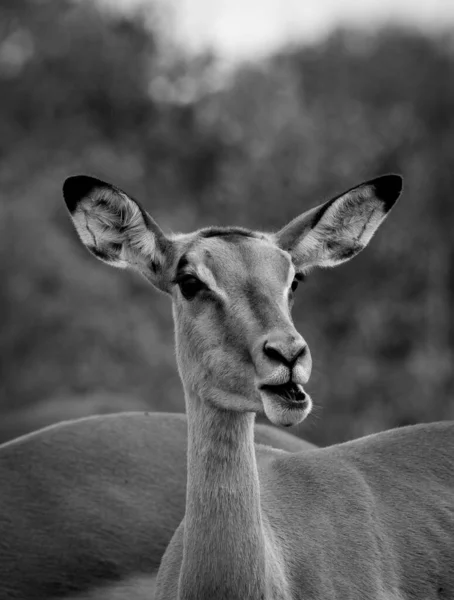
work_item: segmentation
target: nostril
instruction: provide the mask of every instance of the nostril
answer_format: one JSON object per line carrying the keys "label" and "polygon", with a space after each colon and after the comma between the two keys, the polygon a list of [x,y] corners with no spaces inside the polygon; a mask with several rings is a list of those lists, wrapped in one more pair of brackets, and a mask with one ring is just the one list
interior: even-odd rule
{"label": "nostril", "polygon": [[300,357],[304,357],[308,350],[308,346],[305,342],[295,354],[293,359],[292,361],[293,363],[297,361]]}
{"label": "nostril", "polygon": [[263,348],[264,354],[269,358],[276,361],[285,363],[286,365],[287,361],[286,359],[281,353],[278,348],[272,345],[267,342],[265,342]]}
{"label": "nostril", "polygon": [[292,367],[300,357],[303,357],[308,351],[308,347],[305,342],[296,348],[291,345],[285,346],[270,343],[269,341],[266,341],[263,346],[263,351],[266,356],[272,360],[282,363],[287,366]]}

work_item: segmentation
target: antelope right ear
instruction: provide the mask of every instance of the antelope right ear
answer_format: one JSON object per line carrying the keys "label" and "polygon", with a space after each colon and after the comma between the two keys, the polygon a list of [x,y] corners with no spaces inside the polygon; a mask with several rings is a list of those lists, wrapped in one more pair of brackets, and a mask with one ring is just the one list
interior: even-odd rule
{"label": "antelope right ear", "polygon": [[162,231],[157,224],[138,203],[118,188],[93,177],[79,175],[66,179],[63,188],[63,195],[73,223],[82,242],[89,251],[99,259],[115,267],[132,269],[139,272],[158,288],[164,291],[169,291],[171,278],[167,276],[173,253],[173,243]]}
{"label": "antelope right ear", "polygon": [[304,272],[315,267],[333,267],[349,260],[365,248],[396,202],[402,192],[402,179],[399,175],[389,174],[370,180],[355,187],[319,206],[304,213],[292,221],[275,235],[276,244],[290,253],[297,271]]}

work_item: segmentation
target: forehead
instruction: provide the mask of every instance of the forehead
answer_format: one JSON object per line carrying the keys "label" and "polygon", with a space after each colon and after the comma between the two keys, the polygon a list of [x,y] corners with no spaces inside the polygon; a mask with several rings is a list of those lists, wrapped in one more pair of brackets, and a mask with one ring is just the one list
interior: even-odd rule
{"label": "forehead", "polygon": [[210,230],[198,232],[195,237],[186,244],[182,252],[178,263],[177,270],[193,268],[199,269],[204,268],[208,269],[218,282],[226,280],[241,280],[247,278],[270,278],[280,281],[287,281],[291,267],[291,259],[289,254],[279,248],[273,241],[271,236],[239,229],[210,229]]}

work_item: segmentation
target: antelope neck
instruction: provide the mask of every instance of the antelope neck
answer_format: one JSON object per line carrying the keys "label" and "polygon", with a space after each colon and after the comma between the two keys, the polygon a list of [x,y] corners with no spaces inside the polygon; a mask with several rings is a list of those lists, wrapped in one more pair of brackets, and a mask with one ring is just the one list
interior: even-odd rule
{"label": "antelope neck", "polygon": [[188,418],[188,479],[184,534],[183,560],[180,575],[180,599],[228,600],[257,600],[266,598],[265,542],[260,505],[260,490],[254,443],[254,414],[223,411],[197,397],[185,395]]}

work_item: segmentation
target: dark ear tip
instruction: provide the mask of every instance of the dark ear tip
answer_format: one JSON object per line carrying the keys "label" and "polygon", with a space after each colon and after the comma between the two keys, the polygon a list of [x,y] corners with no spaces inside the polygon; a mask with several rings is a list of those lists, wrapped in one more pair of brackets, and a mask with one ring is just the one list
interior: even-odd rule
{"label": "dark ear tip", "polygon": [[376,195],[385,202],[388,210],[393,206],[401,194],[403,187],[403,179],[400,175],[394,174],[386,174],[371,181],[375,189]]}
{"label": "dark ear tip", "polygon": [[93,189],[95,187],[106,184],[100,180],[86,175],[75,175],[77,176],[72,176],[66,179],[63,185],[63,193],[64,199],[69,211],[73,213],[81,199],[89,194]]}

